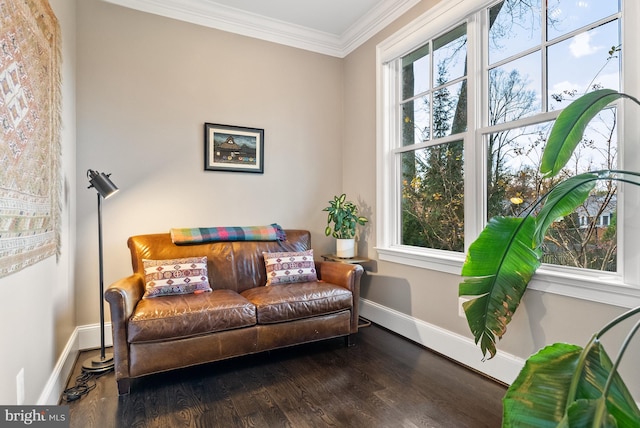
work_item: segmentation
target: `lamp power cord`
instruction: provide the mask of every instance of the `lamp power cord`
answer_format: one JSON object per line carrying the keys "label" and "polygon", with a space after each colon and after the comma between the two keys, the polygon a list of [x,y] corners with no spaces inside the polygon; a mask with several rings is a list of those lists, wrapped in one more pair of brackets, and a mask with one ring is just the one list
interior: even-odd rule
{"label": "lamp power cord", "polygon": [[85,396],[92,390],[96,388],[96,379],[110,372],[111,370],[97,373],[83,370],[81,374],[75,378],[75,385],[64,390],[62,394],[62,401],[69,403],[77,400]]}

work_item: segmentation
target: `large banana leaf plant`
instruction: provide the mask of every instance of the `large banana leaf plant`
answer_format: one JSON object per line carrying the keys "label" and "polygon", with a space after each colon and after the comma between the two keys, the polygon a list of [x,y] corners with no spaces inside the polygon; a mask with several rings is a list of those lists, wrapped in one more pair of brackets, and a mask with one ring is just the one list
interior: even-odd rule
{"label": "large banana leaf plant", "polygon": [[[532,277],[541,264],[543,239],[547,230],[553,222],[572,213],[578,206],[585,202],[599,180],[610,180],[640,185],[640,173],[617,170],[602,170],[576,175],[561,182],[534,204],[521,217],[493,217],[469,249],[462,270],[463,281],[459,286],[459,296],[472,297],[463,306],[471,331],[485,358],[492,358],[496,352],[496,341],[502,338]],[[610,323],[583,348],[575,345],[557,344],[545,348],[529,358],[522,371],[505,396],[503,427],[595,427],[640,426],[640,412],[616,370],[627,343],[618,354],[616,362],[612,363],[600,343],[600,336],[622,321],[640,312],[638,307]],[[637,99],[621,92],[604,89],[588,93],[575,100],[559,114],[550,133],[542,158],[540,172],[548,177],[555,177],[568,162],[581,139],[588,124],[600,111],[619,98],[627,98],[640,105]],[[629,334],[628,341],[640,327],[640,321]]]}

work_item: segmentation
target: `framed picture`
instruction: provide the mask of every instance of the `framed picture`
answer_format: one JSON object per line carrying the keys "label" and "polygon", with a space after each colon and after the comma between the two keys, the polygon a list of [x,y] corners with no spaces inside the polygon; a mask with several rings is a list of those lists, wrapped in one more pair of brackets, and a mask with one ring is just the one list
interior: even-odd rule
{"label": "framed picture", "polygon": [[264,129],[205,123],[205,170],[263,173],[264,168]]}

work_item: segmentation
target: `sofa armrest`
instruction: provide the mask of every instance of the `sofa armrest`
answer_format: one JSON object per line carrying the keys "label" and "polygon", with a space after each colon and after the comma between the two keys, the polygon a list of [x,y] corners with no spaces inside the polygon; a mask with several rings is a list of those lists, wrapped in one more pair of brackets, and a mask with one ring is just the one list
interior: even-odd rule
{"label": "sofa armrest", "polygon": [[360,279],[364,272],[363,267],[357,264],[351,264],[327,261],[316,261],[316,271],[320,280],[344,287],[348,289],[352,292],[353,300],[353,307],[351,321],[351,333],[355,333],[358,331],[359,309],[360,287]]}
{"label": "sofa armrest", "polygon": [[[352,292],[357,291],[359,294],[359,282],[364,270],[361,265],[326,261],[316,261],[316,269],[319,279],[328,282],[339,285],[352,291]],[[356,286],[358,287],[356,291]]]}
{"label": "sofa armrest", "polygon": [[105,299],[111,304],[111,314],[113,319],[114,309],[119,310],[114,314],[118,317],[126,321],[132,315],[137,303],[141,300],[144,293],[144,280],[140,274],[134,274],[127,277],[120,279],[108,286],[105,292]]}
{"label": "sofa armrest", "polygon": [[118,360],[115,365],[116,369],[116,380],[125,379],[129,379],[129,352],[127,340],[127,322],[131,316],[137,304],[142,298],[144,291],[144,281],[141,275],[135,274],[112,283],[106,290],[104,294],[110,308],[111,322],[112,328],[114,352],[114,358]]}

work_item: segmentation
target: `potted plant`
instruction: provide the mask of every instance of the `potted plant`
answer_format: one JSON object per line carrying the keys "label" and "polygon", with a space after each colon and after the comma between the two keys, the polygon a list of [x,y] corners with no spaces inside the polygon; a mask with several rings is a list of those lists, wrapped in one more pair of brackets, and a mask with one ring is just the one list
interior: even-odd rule
{"label": "potted plant", "polygon": [[357,225],[364,225],[369,221],[366,217],[358,215],[358,207],[352,202],[346,200],[346,194],[336,196],[329,202],[329,206],[322,210],[328,212],[327,225],[325,232],[325,236],[333,236],[336,240],[336,256],[342,258],[353,258],[355,255],[355,245],[356,229]]}
{"label": "potted plant", "polygon": [[[459,296],[473,296],[463,306],[470,328],[484,355],[492,358],[496,352],[495,341],[502,337],[534,273],[541,264],[541,247],[547,230],[553,222],[570,214],[588,198],[598,180],[612,180],[640,186],[640,173],[617,170],[601,170],[573,176],[561,182],[539,200],[521,217],[493,217],[469,249],[462,270],[463,281],[459,286]],[[625,320],[640,313],[640,308],[635,308],[612,321],[593,337],[586,347],[559,343],[548,346],[529,358],[516,380],[509,388],[503,402],[503,427],[544,426],[563,426],[570,427],[639,426],[640,411],[616,369],[632,337],[640,328],[640,321],[632,328],[614,362],[610,360],[599,339],[602,335]],[[550,177],[555,177],[568,161],[582,138],[587,125],[596,114],[618,98],[625,97],[640,105],[640,101],[628,95],[607,89],[603,89],[582,95],[561,112],[553,127],[544,150],[540,171]]]}

